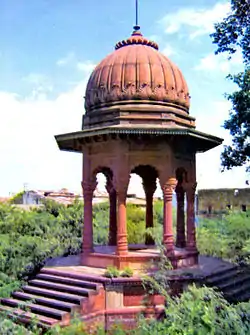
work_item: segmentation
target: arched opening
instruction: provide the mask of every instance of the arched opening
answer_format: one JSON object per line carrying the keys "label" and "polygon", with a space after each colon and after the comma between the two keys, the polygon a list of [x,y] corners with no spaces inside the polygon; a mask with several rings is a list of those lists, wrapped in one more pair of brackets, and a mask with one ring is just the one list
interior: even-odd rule
{"label": "arched opening", "polygon": [[117,231],[116,218],[116,193],[113,186],[113,174],[110,168],[104,167],[99,167],[94,171],[94,175],[96,178],[97,184],[93,194],[93,241],[95,245],[103,245],[116,246],[116,235]]}
{"label": "arched opening", "polygon": [[128,240],[129,244],[155,245],[154,230],[154,216],[153,205],[154,195],[156,191],[157,187],[157,182],[158,174],[157,170],[153,167],[149,165],[139,165],[131,170],[131,177],[128,191],[127,206],[127,216],[128,236]]}
{"label": "arched opening", "polygon": [[183,248],[187,247],[186,246],[186,239],[185,210],[186,198],[185,191],[183,185],[187,180],[187,173],[185,169],[181,167],[181,168],[176,169],[176,177],[177,183],[175,191],[176,193],[176,205],[177,209],[176,210],[176,247]]}

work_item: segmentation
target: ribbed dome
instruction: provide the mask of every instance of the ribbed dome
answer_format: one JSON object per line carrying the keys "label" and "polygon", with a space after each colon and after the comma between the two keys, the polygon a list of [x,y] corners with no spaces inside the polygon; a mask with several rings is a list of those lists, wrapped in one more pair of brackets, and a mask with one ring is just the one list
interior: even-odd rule
{"label": "ribbed dome", "polygon": [[140,32],[135,31],[131,37],[116,44],[116,50],[99,63],[90,76],[87,86],[85,97],[85,108],[87,113],[95,109],[111,105],[115,105],[124,104],[125,101],[130,101],[140,100],[142,104],[150,102],[165,104],[169,103],[181,106],[184,110],[188,111],[190,98],[188,88],[185,80],[179,68],[174,64],[165,56],[158,51],[158,45],[154,42],[150,41],[142,36]]}

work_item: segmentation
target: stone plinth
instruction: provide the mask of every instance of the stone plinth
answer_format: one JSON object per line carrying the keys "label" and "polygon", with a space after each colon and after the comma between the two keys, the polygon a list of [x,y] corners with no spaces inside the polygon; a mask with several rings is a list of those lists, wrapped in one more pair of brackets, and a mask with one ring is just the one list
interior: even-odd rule
{"label": "stone plinth", "polygon": [[[127,255],[121,256],[116,255],[115,251],[115,247],[109,246],[94,247],[94,252],[87,254],[82,254],[81,265],[94,267],[99,268],[106,268],[109,266],[114,266],[121,270],[125,267],[129,267],[134,270],[142,270],[150,264],[150,262],[160,260],[160,251],[154,246],[134,245],[130,245]],[[183,268],[192,266],[198,264],[198,251],[188,251],[185,249],[175,248],[169,258],[172,264],[173,268]]]}

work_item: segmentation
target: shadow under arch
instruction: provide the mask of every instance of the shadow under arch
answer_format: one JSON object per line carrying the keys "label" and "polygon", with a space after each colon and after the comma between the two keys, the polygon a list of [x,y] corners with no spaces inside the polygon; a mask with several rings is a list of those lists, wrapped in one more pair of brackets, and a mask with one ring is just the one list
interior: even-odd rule
{"label": "shadow under arch", "polygon": [[188,181],[188,174],[185,168],[181,167],[180,167],[178,168],[177,168],[175,172],[177,181],[178,183],[183,184],[183,183]]}
{"label": "shadow under arch", "polygon": [[185,193],[183,186],[183,184],[187,182],[188,180],[188,174],[185,168],[181,167],[180,167],[176,169],[176,175],[177,183],[175,191],[176,193],[177,207],[176,238],[176,247],[183,248],[187,247],[186,246],[186,236],[185,217],[185,204],[186,200]]}

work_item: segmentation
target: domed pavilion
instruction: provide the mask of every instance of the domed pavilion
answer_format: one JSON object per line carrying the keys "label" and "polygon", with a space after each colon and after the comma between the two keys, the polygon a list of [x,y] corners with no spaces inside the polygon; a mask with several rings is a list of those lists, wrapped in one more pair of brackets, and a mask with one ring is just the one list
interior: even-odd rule
{"label": "domed pavilion", "polygon": [[[158,44],[147,39],[139,32],[139,26],[135,30],[130,37],[117,43],[114,51],[98,64],[89,78],[85,96],[85,113],[82,120],[82,130],[77,132],[57,135],[56,140],[61,150],[77,152],[83,154],[82,183],[84,199],[84,219],[82,264],[95,267],[117,266],[120,270],[126,266],[137,269],[150,260],[160,257],[151,235],[145,235],[145,245],[127,245],[126,198],[131,173],[136,173],[142,178],[146,201],[145,228],[153,227],[153,196],[158,178],[163,194],[163,235],[162,239],[167,255],[175,268],[194,265],[199,261],[195,235],[195,211],[194,207],[196,186],[196,153],[204,152],[221,144],[223,139],[197,131],[194,119],[189,113],[190,96],[187,84],[183,75],[179,68],[164,55],[158,51]],[[96,175],[101,172],[107,177],[106,188],[110,196],[109,246],[93,246],[92,201],[96,183]],[[177,194],[177,227],[175,234],[173,230],[172,205],[173,191]],[[186,196],[186,209],[183,203]]]}

